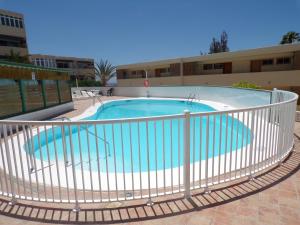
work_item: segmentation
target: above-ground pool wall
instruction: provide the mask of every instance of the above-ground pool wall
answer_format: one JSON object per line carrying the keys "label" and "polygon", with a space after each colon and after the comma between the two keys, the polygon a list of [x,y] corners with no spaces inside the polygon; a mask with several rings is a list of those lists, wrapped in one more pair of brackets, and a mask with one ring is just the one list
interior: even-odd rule
{"label": "above-ground pool wall", "polygon": [[168,97],[187,98],[191,95],[196,95],[196,98],[200,100],[207,100],[221,102],[230,105],[234,107],[249,107],[270,104],[272,95],[272,91],[259,90],[243,89],[227,87],[217,87],[195,86],[175,86],[171,87],[151,87],[147,88],[143,87],[114,87],[114,95],[120,96],[137,97]]}

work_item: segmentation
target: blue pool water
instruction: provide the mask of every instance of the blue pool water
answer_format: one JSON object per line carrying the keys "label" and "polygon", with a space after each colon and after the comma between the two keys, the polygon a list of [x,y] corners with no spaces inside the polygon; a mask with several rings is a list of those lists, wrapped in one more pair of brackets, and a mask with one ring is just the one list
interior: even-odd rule
{"label": "blue pool water", "polygon": [[[111,172],[135,172],[151,170],[158,170],[172,168],[183,164],[183,137],[184,123],[183,119],[169,119],[164,121],[160,120],[145,122],[122,123],[89,125],[77,125],[58,127],[41,132],[39,138],[36,134],[31,140],[28,140],[25,147],[28,152],[38,159],[48,160],[48,155],[51,161],[60,160],[64,160],[71,161],[71,148],[73,149],[76,168],[91,169],[92,171]],[[231,151],[235,151],[250,142],[250,132],[246,126],[238,120],[228,116],[222,115],[218,115],[214,117],[191,118],[190,138],[191,148],[190,150],[191,162],[196,162],[206,158],[206,153],[208,158]],[[82,120],[98,120],[141,117],[170,115],[175,114],[182,114],[186,109],[192,112],[202,112],[215,111],[215,109],[207,105],[198,103],[187,103],[186,101],[172,100],[136,99],[138,100],[122,100],[110,102],[99,108],[95,114]],[[78,162],[84,161],[82,165]],[[33,145],[34,151],[31,150]]]}

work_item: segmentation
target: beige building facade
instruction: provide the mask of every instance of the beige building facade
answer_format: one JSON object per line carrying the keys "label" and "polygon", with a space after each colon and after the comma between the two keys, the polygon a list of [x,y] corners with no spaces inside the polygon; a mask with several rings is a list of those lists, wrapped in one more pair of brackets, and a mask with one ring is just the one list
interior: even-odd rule
{"label": "beige building facade", "polygon": [[47,55],[37,54],[33,54],[31,55],[30,56],[30,60],[34,65],[39,66],[50,68],[57,68],[68,69],[70,72],[70,78],[74,81],[77,77],[77,80],[95,80],[94,61],[93,59],[87,58],[67,57],[59,56]]}
{"label": "beige building facade", "polygon": [[230,86],[241,81],[246,81],[260,86],[267,89],[276,88],[286,89],[300,92],[300,44],[289,44],[255,49],[232,52],[219,53],[193,57],[180,58],[117,66],[118,86],[143,86],[147,74],[150,86],[199,85],[211,85]]}
{"label": "beige building facade", "polygon": [[27,56],[28,54],[28,49],[27,44],[25,27],[24,18],[22,14],[8,11],[6,10],[0,9],[0,59],[4,59],[7,58],[12,50],[21,56]]}

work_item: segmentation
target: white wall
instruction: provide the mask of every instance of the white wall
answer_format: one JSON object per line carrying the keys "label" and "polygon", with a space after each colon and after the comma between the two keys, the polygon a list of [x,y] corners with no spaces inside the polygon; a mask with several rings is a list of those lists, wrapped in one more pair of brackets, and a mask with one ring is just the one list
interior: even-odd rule
{"label": "white wall", "polygon": [[73,102],[69,102],[69,103],[62,104],[44,109],[28,113],[12,117],[11,117],[6,120],[15,120],[30,121],[43,120],[65,113],[69,111],[74,110],[74,104]]}
{"label": "white wall", "polygon": [[146,97],[147,95],[151,97],[180,97],[187,98],[191,94],[196,94],[198,99],[208,100],[220,102],[230,105],[234,107],[246,107],[270,104],[271,91],[266,91],[246,89],[242,89],[226,87],[218,87],[196,86],[175,86],[173,87],[151,87],[147,88],[143,87],[115,87],[113,93],[113,94],[118,96],[139,97]]}

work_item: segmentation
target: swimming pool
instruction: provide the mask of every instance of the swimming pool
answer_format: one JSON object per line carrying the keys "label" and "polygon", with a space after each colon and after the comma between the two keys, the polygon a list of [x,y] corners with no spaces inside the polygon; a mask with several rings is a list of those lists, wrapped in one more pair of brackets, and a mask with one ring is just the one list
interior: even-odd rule
{"label": "swimming pool", "polygon": [[[112,122],[104,124],[100,123],[74,125],[74,124],[46,129],[26,142],[25,150],[37,159],[53,161],[57,160],[70,162],[73,153],[76,169],[106,172],[142,172],[174,168],[183,165],[184,119],[180,118],[162,119],[134,122]],[[250,131],[244,124],[237,119],[224,114],[213,117],[190,117],[190,129],[193,134],[190,141],[191,145],[190,154],[191,162],[197,162],[204,159],[238,150],[250,142]],[[100,120],[158,116],[181,114],[187,109],[192,113],[217,111],[208,105],[197,102],[189,102],[180,100],[162,99],[135,99],[112,101],[100,106],[94,114],[81,120]]]}

